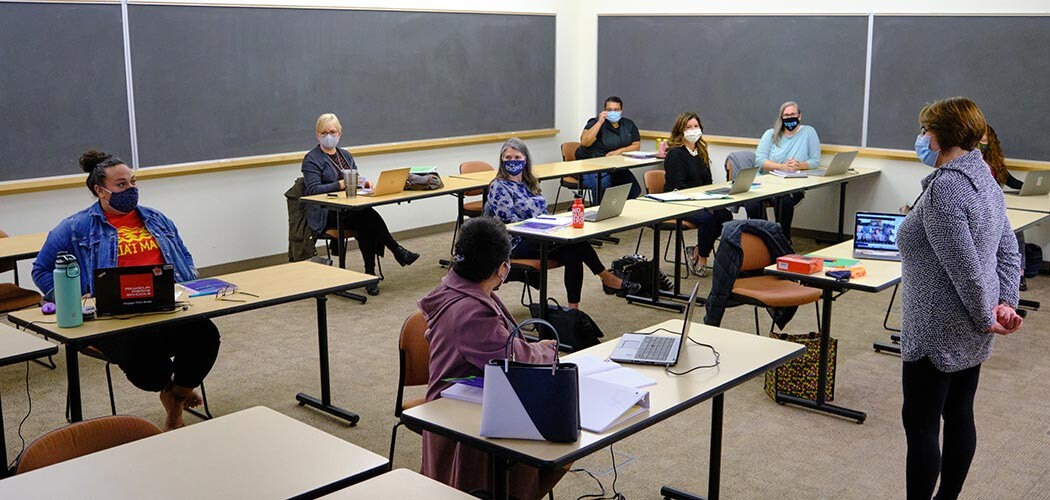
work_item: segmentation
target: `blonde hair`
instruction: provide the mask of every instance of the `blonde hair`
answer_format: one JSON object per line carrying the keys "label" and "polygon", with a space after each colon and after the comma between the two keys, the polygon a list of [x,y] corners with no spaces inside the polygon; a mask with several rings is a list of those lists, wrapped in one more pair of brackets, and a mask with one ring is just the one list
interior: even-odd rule
{"label": "blonde hair", "polygon": [[316,132],[320,133],[327,129],[329,125],[334,125],[338,131],[342,132],[342,126],[337,116],[333,113],[324,113],[317,118],[316,125]]}
{"label": "blonde hair", "polygon": [[801,110],[797,103],[793,101],[787,101],[782,104],[776,118],[773,129],[774,131],[773,140],[774,144],[779,144],[779,140],[783,136],[785,129],[783,122],[783,114],[786,108],[789,107],[794,106],[799,116],[801,116]]}

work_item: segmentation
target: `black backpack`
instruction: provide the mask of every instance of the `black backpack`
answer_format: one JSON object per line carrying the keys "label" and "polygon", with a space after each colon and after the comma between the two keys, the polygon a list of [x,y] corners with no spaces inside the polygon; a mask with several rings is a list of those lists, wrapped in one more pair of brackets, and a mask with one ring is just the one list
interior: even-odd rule
{"label": "black backpack", "polygon": [[[638,283],[641,287],[636,295],[646,297],[652,297],[653,293],[652,288],[652,281],[651,274],[654,263],[648,260],[647,256],[634,254],[636,255],[627,255],[612,262],[612,272],[617,276],[623,279]],[[673,284],[669,277],[660,269],[658,269],[658,285],[661,291],[669,291],[673,289]]]}

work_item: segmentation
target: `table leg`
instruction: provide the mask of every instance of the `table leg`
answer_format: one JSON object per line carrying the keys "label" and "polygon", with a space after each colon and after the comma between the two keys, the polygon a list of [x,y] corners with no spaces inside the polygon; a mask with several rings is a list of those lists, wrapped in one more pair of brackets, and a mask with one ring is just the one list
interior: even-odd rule
{"label": "table leg", "polygon": [[[708,500],[715,500],[719,499],[722,438],[724,407],[724,394],[718,394],[713,398],[712,407],[711,434],[708,489]],[[704,500],[704,498],[669,486],[663,486],[660,491],[661,495],[666,499],[687,500]]]}
{"label": "table leg", "polygon": [[344,240],[342,237],[343,233],[342,216],[342,210],[340,209],[336,216],[337,228],[337,235],[335,248],[338,256],[339,267],[344,269],[346,268],[345,255]]}
{"label": "table leg", "polygon": [[662,260],[660,249],[660,234],[659,223],[652,225],[653,235],[653,259],[651,269],[651,275],[652,297],[647,297],[632,295],[627,296],[628,303],[633,303],[638,302],[646,305],[664,308],[673,310],[680,312],[684,311],[685,305],[677,303],[660,301],[659,274],[659,265]]}
{"label": "table leg", "polygon": [[0,397],[0,457],[3,461],[3,466],[0,470],[0,478],[4,478],[12,474],[8,468],[8,464],[6,450],[6,444],[5,429],[3,419],[2,397]]}
{"label": "table leg", "polygon": [[[548,294],[547,285],[548,287],[549,253],[549,244],[545,241],[540,241],[540,277],[539,300],[539,318],[547,320],[547,306],[546,308]],[[527,282],[524,286],[529,286]]]}
{"label": "table leg", "polygon": [[75,423],[83,420],[78,355],[78,348],[75,344],[67,343],[65,347],[67,374],[67,393],[70,415],[70,422]]}
{"label": "table leg", "polygon": [[[450,256],[454,254],[454,247],[458,232],[464,221],[463,219],[464,215],[464,204],[465,196],[463,191],[455,194],[457,198],[457,217],[454,229],[452,241],[450,248]],[[451,259],[439,259],[439,266],[447,268],[451,266]]]}
{"label": "table leg", "polygon": [[331,404],[330,375],[328,345],[326,303],[327,297],[321,296],[317,298],[317,312],[320,372],[321,382],[321,396],[320,400],[304,393],[297,394],[296,398],[300,406],[309,406],[334,416],[348,421],[352,426],[358,422],[360,417],[354,413]]}
{"label": "table leg", "polygon": [[[676,219],[675,243],[674,241],[675,249],[674,290],[671,292],[665,292],[661,291],[661,296],[671,298],[677,300],[687,301],[690,297],[681,293],[681,269],[683,256],[681,253],[683,233],[680,219]],[[699,296],[695,302],[699,305],[705,305],[705,299]]]}
{"label": "table leg", "polygon": [[837,239],[836,243],[845,241],[843,231],[846,196],[846,190],[848,182],[844,182],[840,184],[839,199],[839,206],[837,230]]}
{"label": "table leg", "polygon": [[866,413],[826,403],[827,371],[829,361],[831,320],[833,293],[830,288],[824,288],[822,295],[822,305],[821,332],[817,381],[817,392],[815,401],[776,392],[776,402],[784,404],[792,404],[815,410],[855,420],[861,425],[866,419]]}
{"label": "table leg", "polygon": [[491,455],[491,482],[493,490],[493,494],[492,498],[500,500],[505,500],[509,499],[508,473],[509,463],[507,458]]}

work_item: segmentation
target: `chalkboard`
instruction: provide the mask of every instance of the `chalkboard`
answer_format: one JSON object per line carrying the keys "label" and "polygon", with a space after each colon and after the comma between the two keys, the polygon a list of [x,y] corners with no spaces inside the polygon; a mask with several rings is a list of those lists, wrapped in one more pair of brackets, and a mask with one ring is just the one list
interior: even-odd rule
{"label": "chalkboard", "polygon": [[911,150],[918,130],[918,113],[925,103],[952,96],[967,96],[977,103],[1000,138],[1007,157],[1050,161],[1050,17],[983,16],[979,17],[875,16],[868,146]]}
{"label": "chalkboard", "polygon": [[624,99],[624,116],[633,119],[641,129],[669,131],[678,113],[691,110],[699,113],[708,134],[759,138],[765,130],[772,127],[782,102],[792,100],[800,104],[804,122],[815,127],[823,143],[860,145],[862,133],[867,25],[866,16],[600,16],[598,22],[598,112],[607,96],[617,95]]}
{"label": "chalkboard", "polygon": [[554,127],[555,20],[554,16],[304,9],[134,5],[128,6],[140,160],[145,166],[303,150],[315,146],[314,127],[318,114],[335,111],[344,126],[342,146]]}
{"label": "chalkboard", "polygon": [[77,161],[84,149],[95,148],[116,154],[130,162],[131,150],[120,7],[115,5],[25,3],[0,3],[0,116],[4,122],[0,140],[0,181],[70,174],[81,172]]}

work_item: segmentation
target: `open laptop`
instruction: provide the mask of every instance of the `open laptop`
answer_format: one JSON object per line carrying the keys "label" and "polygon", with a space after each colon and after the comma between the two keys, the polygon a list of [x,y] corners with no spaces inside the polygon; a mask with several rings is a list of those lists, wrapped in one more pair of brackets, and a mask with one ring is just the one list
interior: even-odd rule
{"label": "open laptop", "polygon": [[1029,171],[1026,176],[1022,187],[1020,191],[1008,190],[1004,190],[1004,193],[1011,194],[1016,194],[1020,196],[1030,196],[1045,195],[1050,193],[1050,171]]}
{"label": "open laptop", "polygon": [[737,174],[737,178],[732,182],[731,187],[714,189],[705,191],[708,194],[717,195],[715,194],[728,195],[739,194],[749,191],[760,168],[751,168],[742,170]]}
{"label": "open laptop", "polygon": [[619,216],[622,212],[630,192],[631,184],[623,184],[605,189],[601,203],[597,210],[587,210],[584,214],[584,220],[588,222],[596,222]]}
{"label": "open laptop", "polygon": [[857,212],[855,216],[855,227],[853,243],[853,257],[860,259],[870,259],[900,261],[901,257],[897,241],[900,225],[906,216],[901,214],[866,212]]}
{"label": "open laptop", "polygon": [[399,193],[404,191],[407,179],[411,169],[406,167],[404,168],[382,171],[371,192],[362,193],[363,196],[380,196]]}
{"label": "open laptop", "polygon": [[175,284],[173,267],[170,263],[161,265],[135,266],[112,268],[100,268],[94,270],[93,291],[95,298],[96,315],[115,315],[144,313],[162,311],[171,311],[175,309]]}
{"label": "open laptop", "polygon": [[857,151],[837,153],[833,158],[829,166],[803,171],[810,176],[829,176],[840,175],[846,173],[859,152]]}
{"label": "open laptop", "polygon": [[687,341],[700,284],[698,282],[692,291],[684,313],[684,322],[680,334],[676,337],[647,334],[629,333],[622,335],[616,347],[610,356],[611,360],[619,362],[652,365],[675,366],[679,359],[685,343]]}

